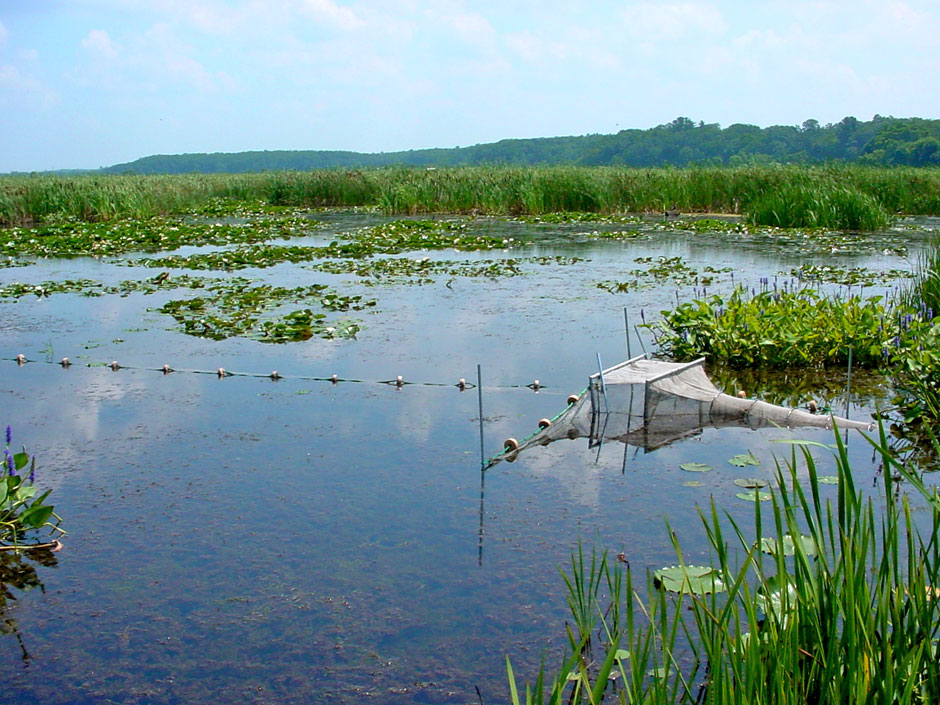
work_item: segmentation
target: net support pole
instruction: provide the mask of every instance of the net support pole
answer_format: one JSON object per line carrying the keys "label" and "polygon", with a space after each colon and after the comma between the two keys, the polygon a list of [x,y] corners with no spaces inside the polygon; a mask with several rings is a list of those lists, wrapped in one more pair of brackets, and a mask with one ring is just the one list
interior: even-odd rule
{"label": "net support pole", "polygon": [[477,371],[478,404],[479,416],[481,461],[480,505],[479,518],[478,549],[478,566],[482,566],[484,537],[484,492],[485,484],[486,464],[484,444],[483,421],[482,376],[480,364],[477,364]]}
{"label": "net support pole", "polygon": [[[850,344],[848,354],[847,380],[846,387],[845,410],[844,414],[845,418],[849,418],[849,410],[851,394],[851,378],[853,358],[853,348]],[[848,428],[844,431],[846,435],[845,442],[848,443]]]}
{"label": "net support pole", "polygon": [[478,406],[479,420],[479,428],[481,459],[481,468],[485,470],[486,462],[484,440],[483,399],[481,365],[477,364],[477,371]]}
{"label": "net support pole", "polygon": [[605,411],[609,414],[609,405],[607,397],[606,386],[602,364],[600,354],[596,352],[596,357],[598,366],[601,389],[605,405]]}
{"label": "net support pole", "polygon": [[630,335],[629,328],[630,330],[629,323],[628,312],[625,306],[623,310],[624,319],[626,343],[627,359],[631,359],[632,357]]}

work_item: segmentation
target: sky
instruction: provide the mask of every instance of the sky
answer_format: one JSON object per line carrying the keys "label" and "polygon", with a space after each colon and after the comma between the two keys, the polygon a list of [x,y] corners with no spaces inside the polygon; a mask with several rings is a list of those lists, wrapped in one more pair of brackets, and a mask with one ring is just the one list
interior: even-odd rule
{"label": "sky", "polygon": [[830,124],[850,115],[940,118],[940,2],[848,0],[649,1],[467,0],[0,0],[0,172],[100,167],[155,154],[321,149],[372,152],[471,145],[504,139],[616,132],[628,128],[647,129],[680,116],[716,124],[797,125],[808,119]]}

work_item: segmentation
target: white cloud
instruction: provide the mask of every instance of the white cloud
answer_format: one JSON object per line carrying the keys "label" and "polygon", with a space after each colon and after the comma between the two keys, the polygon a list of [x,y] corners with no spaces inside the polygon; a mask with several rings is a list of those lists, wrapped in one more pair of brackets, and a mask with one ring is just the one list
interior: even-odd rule
{"label": "white cloud", "polygon": [[117,51],[114,47],[108,34],[105,30],[95,29],[90,31],[88,35],[81,40],[80,44],[84,48],[108,58],[113,58],[117,56]]}
{"label": "white cloud", "polygon": [[298,6],[300,10],[310,14],[315,18],[325,21],[337,28],[347,30],[360,29],[364,24],[363,20],[352,10],[331,0],[299,0]]}
{"label": "white cloud", "polygon": [[712,4],[691,2],[677,3],[663,3],[639,2],[629,6],[621,13],[628,32],[638,38],[649,40],[681,39],[689,35],[696,36],[722,34],[727,27],[722,14]]}

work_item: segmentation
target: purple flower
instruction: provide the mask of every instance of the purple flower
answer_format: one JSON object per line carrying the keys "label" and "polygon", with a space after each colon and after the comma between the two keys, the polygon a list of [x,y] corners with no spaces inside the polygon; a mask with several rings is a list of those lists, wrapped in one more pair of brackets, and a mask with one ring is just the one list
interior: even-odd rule
{"label": "purple flower", "polygon": [[34,483],[35,470],[35,466],[32,466],[28,478],[28,480],[31,484]]}
{"label": "purple flower", "polygon": [[6,425],[6,444],[8,445],[11,443],[12,439],[12,430],[10,425]]}
{"label": "purple flower", "polygon": [[14,459],[12,455],[9,451],[9,449],[5,449],[5,460],[7,467],[9,476],[15,476],[16,474]]}

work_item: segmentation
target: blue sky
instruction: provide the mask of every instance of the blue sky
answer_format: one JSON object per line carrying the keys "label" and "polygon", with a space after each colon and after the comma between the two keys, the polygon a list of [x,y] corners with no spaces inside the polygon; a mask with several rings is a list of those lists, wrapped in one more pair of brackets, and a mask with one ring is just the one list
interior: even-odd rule
{"label": "blue sky", "polygon": [[339,149],[373,151],[462,146],[508,138],[601,133],[654,126],[681,116],[712,123],[799,124],[812,117],[824,124],[851,115],[864,120],[880,114],[940,118],[940,4],[935,0],[873,2],[868,0],[709,2],[477,0],[76,0],[0,0],[0,171],[99,167],[154,154],[282,149]]}

